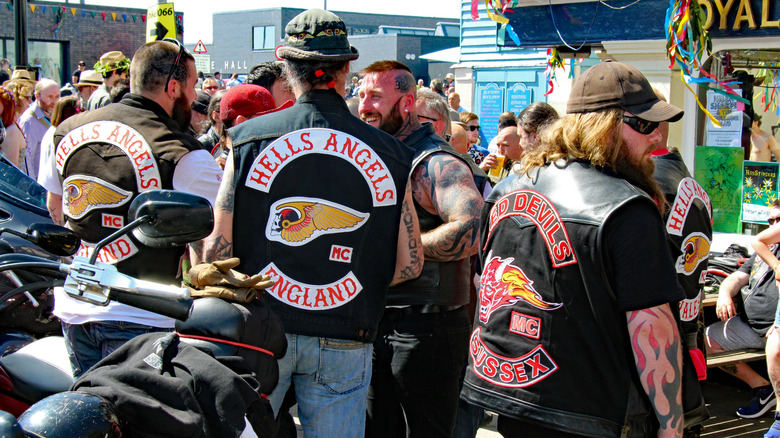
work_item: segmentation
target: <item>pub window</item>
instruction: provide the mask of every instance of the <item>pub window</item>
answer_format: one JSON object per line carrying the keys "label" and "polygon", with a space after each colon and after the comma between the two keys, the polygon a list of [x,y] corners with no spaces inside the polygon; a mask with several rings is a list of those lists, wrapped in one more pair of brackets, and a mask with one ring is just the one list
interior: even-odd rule
{"label": "pub window", "polygon": [[268,26],[253,26],[253,43],[252,50],[257,51],[259,50],[274,49],[276,45],[275,34],[275,26],[272,25]]}

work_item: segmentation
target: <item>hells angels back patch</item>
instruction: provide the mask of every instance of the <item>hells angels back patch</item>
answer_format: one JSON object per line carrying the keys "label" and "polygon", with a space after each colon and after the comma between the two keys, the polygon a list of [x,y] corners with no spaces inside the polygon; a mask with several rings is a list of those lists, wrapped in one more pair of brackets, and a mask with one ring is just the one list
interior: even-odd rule
{"label": "hells angels back patch", "polygon": [[[285,255],[293,254],[294,248],[310,257],[326,249],[321,262],[329,268],[328,275],[308,275],[317,278],[330,276],[327,282],[320,284],[302,278],[300,266],[284,265],[278,259],[268,264],[259,272],[270,276],[276,283],[266,290],[270,296],[292,307],[313,311],[333,309],[352,301],[363,291],[363,286],[352,269],[359,257],[361,248],[353,242],[354,233],[370,221],[371,212],[376,208],[397,206],[401,200],[392,174],[380,155],[358,138],[343,132],[326,128],[307,128],[291,132],[269,143],[255,158],[243,182],[246,188],[269,194],[272,200],[264,226],[265,239],[289,248],[280,249]],[[364,212],[327,198],[329,191],[320,189],[315,196],[279,196],[275,193],[289,193],[287,176],[279,177],[283,170],[295,172],[294,162],[305,157],[307,161],[328,157],[326,161],[342,160],[346,164],[341,170],[354,168],[360,176],[353,183],[361,185],[361,176],[367,190],[366,195],[371,199],[354,199],[354,205],[360,205]],[[328,236],[327,244],[322,243],[323,236]],[[274,190],[275,183],[280,185]]]}

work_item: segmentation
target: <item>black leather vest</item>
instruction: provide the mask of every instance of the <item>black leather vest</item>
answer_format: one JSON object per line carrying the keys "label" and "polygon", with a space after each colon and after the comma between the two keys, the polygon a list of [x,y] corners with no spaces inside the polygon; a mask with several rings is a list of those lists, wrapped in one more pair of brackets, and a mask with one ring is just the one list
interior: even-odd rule
{"label": "black leather vest", "polygon": [[[201,148],[197,140],[184,133],[176,122],[155,102],[138,95],[129,94],[121,102],[69,118],[60,125],[55,133],[57,170],[63,183],[63,212],[68,226],[80,236],[83,242],[78,255],[92,254],[90,247],[128,223],[127,211],[133,198],[140,192],[158,189],[172,189],[173,172],[180,158],[187,153]],[[116,239],[99,254],[98,261],[115,263],[120,272],[150,280],[174,282],[178,269],[183,247],[162,249],[145,247],[129,234]]]}
{"label": "black leather vest", "polygon": [[[417,278],[391,288],[387,300],[387,305],[419,305],[432,304],[448,306],[458,306],[468,304],[469,300],[470,264],[470,256],[459,260],[443,262],[425,260],[421,275]],[[442,152],[452,154],[467,163],[462,156],[440,137],[436,135],[432,123],[425,124],[405,141],[416,152],[412,166],[412,172],[424,160],[433,153]],[[421,234],[432,230],[443,224],[442,220],[437,216],[428,212],[415,201],[415,207],[420,224]]]}
{"label": "black leather vest", "polygon": [[671,305],[683,337],[683,402],[687,426],[705,421],[709,418],[701,391],[697,373],[688,350],[699,348],[704,349],[698,343],[699,325],[703,286],[712,235],[712,207],[708,194],[691,176],[678,151],[673,152],[653,158],[655,165],[654,176],[663,190],[668,204],[664,216],[670,252],[675,262],[678,280],[687,298]]}
{"label": "black leather vest", "polygon": [[268,290],[269,304],[282,320],[288,333],[372,342],[375,337],[390,282],[394,273],[400,213],[412,157],[411,150],[391,136],[374,128],[351,115],[343,99],[331,90],[313,90],[301,96],[293,107],[247,121],[229,131],[233,141],[236,172],[233,235],[234,255],[241,259],[240,272],[267,273],[278,281]]}
{"label": "black leather vest", "polygon": [[630,203],[654,203],[645,193],[625,181],[585,164],[560,162],[533,171],[531,178],[513,173],[497,185],[486,201],[482,216],[480,257],[482,269],[480,297],[462,395],[475,404],[514,418],[537,422],[547,428],[590,436],[618,436],[631,429],[631,436],[646,436],[652,428],[653,413],[639,382],[630,347],[625,312],[619,309],[608,274],[612,268],[607,255],[601,251],[603,224],[618,210]]}

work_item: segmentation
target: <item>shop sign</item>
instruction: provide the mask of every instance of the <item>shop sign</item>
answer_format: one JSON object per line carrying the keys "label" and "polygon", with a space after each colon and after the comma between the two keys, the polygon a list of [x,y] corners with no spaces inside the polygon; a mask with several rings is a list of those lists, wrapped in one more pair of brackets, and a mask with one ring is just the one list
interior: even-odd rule
{"label": "shop sign", "polygon": [[756,223],[765,224],[772,204],[778,197],[778,174],[780,170],[780,163],[751,161],[745,161],[743,169],[742,190],[742,221]]}
{"label": "shop sign", "polygon": [[[592,1],[560,3],[540,6],[517,7],[503,13],[524,47],[539,47],[560,46],[564,41],[572,46],[612,41],[656,39],[666,40],[664,25],[670,1],[664,0],[644,0],[629,7],[621,8],[608,8],[601,2]],[[712,38],[779,36],[780,32],[780,0],[698,0],[704,10],[705,25]],[[517,46],[513,39],[507,37],[498,46]]]}
{"label": "shop sign", "polygon": [[[741,140],[743,123],[744,103],[712,90],[707,90],[707,109],[717,120],[722,125],[720,127],[715,126],[711,120],[707,118],[707,145],[714,146],[724,146],[741,147]],[[741,96],[741,90],[737,89],[736,92]]]}

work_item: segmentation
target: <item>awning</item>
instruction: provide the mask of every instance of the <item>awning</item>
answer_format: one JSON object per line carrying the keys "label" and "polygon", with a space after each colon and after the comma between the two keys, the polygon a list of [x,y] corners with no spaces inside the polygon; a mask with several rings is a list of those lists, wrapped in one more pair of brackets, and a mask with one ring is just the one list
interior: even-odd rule
{"label": "awning", "polygon": [[455,63],[459,62],[460,56],[460,47],[453,47],[450,48],[434,52],[420,56],[421,59],[425,59],[429,61],[434,61]]}

